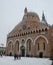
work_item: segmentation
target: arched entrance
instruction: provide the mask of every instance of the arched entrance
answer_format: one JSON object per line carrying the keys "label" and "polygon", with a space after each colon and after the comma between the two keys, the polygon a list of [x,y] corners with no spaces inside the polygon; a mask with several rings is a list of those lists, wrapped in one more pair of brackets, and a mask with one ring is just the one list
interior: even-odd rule
{"label": "arched entrance", "polygon": [[46,37],[44,36],[38,36],[35,40],[35,55],[39,57],[42,57],[40,58],[47,56],[45,54],[47,51],[47,47],[48,41]]}
{"label": "arched entrance", "polygon": [[25,47],[23,46],[21,46],[21,56],[24,57],[25,55]]}
{"label": "arched entrance", "polygon": [[12,56],[12,52],[10,52],[9,56]]}

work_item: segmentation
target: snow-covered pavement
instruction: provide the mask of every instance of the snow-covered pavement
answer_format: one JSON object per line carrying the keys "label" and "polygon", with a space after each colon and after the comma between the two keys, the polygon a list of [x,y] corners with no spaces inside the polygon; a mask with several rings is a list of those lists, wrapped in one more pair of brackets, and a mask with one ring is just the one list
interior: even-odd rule
{"label": "snow-covered pavement", "polygon": [[21,57],[21,59],[15,60],[14,61],[14,57],[2,56],[4,57],[0,57],[0,65],[51,65],[52,60],[51,62],[48,58],[41,58],[43,59],[39,58],[33,58]]}

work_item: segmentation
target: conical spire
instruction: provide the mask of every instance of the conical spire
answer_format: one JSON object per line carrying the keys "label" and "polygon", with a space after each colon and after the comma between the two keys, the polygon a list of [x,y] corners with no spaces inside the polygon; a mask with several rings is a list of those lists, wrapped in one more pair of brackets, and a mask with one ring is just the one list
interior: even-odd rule
{"label": "conical spire", "polygon": [[24,12],[24,14],[27,14],[27,7],[25,7]]}
{"label": "conical spire", "polygon": [[45,20],[45,16],[43,11],[42,15],[42,19]]}
{"label": "conical spire", "polygon": [[45,18],[44,11],[42,14],[42,23],[47,24],[47,22]]}

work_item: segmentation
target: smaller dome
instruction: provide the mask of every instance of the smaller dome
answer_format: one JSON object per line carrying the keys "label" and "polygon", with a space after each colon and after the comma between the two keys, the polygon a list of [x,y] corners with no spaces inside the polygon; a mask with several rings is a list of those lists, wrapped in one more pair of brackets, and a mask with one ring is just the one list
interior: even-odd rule
{"label": "smaller dome", "polygon": [[27,21],[25,20],[32,21],[40,21],[40,19],[37,13],[33,12],[28,12],[24,14],[23,19],[23,20]]}
{"label": "smaller dome", "polygon": [[38,17],[37,13],[33,12],[28,12],[27,14],[31,16],[37,16]]}
{"label": "smaller dome", "polygon": [[37,13],[33,12],[28,12],[27,15],[37,17],[39,20],[39,17]]}
{"label": "smaller dome", "polygon": [[40,21],[40,19],[37,13],[33,12],[28,12],[28,9],[26,7],[24,10],[24,14],[23,19],[24,21],[28,20],[26,21]]}

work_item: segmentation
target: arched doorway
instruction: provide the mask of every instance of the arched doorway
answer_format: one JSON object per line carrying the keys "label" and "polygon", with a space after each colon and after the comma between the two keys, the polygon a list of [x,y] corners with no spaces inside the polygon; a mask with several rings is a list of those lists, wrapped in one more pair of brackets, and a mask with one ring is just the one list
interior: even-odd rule
{"label": "arched doorway", "polygon": [[21,46],[21,56],[24,57],[25,55],[25,47],[23,46]]}
{"label": "arched doorway", "polygon": [[43,52],[39,52],[39,57],[42,58],[43,56]]}

